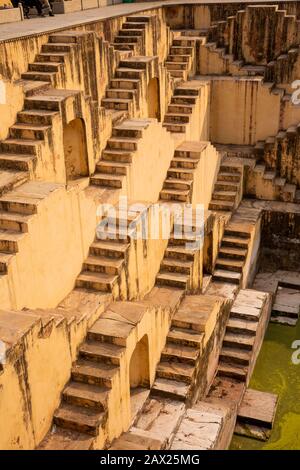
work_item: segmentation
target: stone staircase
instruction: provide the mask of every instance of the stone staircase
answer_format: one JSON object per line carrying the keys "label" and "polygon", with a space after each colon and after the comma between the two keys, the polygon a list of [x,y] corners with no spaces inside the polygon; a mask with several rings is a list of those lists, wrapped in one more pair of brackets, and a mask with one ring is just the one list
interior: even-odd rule
{"label": "stone staircase", "polygon": [[171,102],[168,106],[168,110],[164,117],[163,126],[169,131],[173,133],[185,133],[195,106],[197,102],[200,92],[199,87],[194,87],[190,82],[186,82],[182,84],[175,88],[174,93],[171,99]]}
{"label": "stone staircase", "polygon": [[232,306],[229,319],[227,324],[218,366],[217,375],[220,377],[228,377],[243,382],[247,382],[253,363],[254,355],[258,352],[255,347],[256,341],[261,339],[257,337],[262,316],[267,299],[267,294],[249,289],[244,290],[240,290]]}
{"label": "stone staircase", "polygon": [[207,143],[188,142],[184,142],[175,149],[174,156],[171,162],[170,168],[168,169],[167,176],[164,182],[162,191],[160,193],[160,199],[163,201],[172,201],[190,203],[192,196],[194,176],[195,168],[196,170],[201,154]]}
{"label": "stone staircase", "polygon": [[185,221],[184,230],[182,225],[175,220],[166,250],[158,273],[156,279],[156,284],[160,286],[166,286],[190,291],[197,290],[199,276],[197,276],[199,265],[199,255],[200,249],[197,237],[198,225],[193,220]]}
{"label": "stone staircase", "polygon": [[300,128],[300,123],[296,126],[290,126],[288,129],[279,131],[276,136],[271,136],[264,141],[258,141],[254,148],[254,153],[258,164],[254,170],[259,173],[264,180],[269,180],[274,187],[275,195],[279,200],[292,202],[296,196],[296,192],[300,182],[298,174],[296,154],[296,150],[299,144]]}
{"label": "stone staircase", "polygon": [[113,127],[111,139],[110,137],[107,142],[106,148],[102,151],[101,159],[96,163],[96,171],[90,179],[90,184],[111,189],[121,189],[125,180],[134,157],[134,154],[138,147],[138,141],[142,138],[144,129],[146,129],[149,123],[145,121],[140,122],[132,120],[127,120],[122,123]]}
{"label": "stone staircase", "polygon": [[167,60],[165,61],[165,65],[167,69],[170,74],[175,80],[177,79],[186,81],[190,75],[193,71],[193,62],[195,58],[195,40],[186,36],[177,36],[173,40]]}
{"label": "stone staircase", "polygon": [[134,115],[139,105],[140,95],[143,83],[147,81],[147,76],[150,76],[149,67],[150,69],[154,58],[146,56],[135,56],[120,60],[117,68],[116,68],[114,77],[110,82],[109,88],[107,88],[105,98],[103,98],[101,102],[104,108],[127,112],[130,117]]}
{"label": "stone staircase", "polygon": [[141,54],[145,52],[145,42],[146,38],[145,35],[147,26],[152,16],[140,15],[135,16],[128,16],[125,21],[122,25],[122,27],[117,36],[115,36],[113,44],[115,50],[124,51],[132,51],[134,55]]}
{"label": "stone staircase", "polygon": [[[162,352],[160,361],[156,369],[156,375],[154,383],[151,389],[151,396],[182,401],[189,405],[196,399],[198,382],[201,379],[199,375],[199,360],[203,358],[205,330],[205,321],[206,315],[211,314],[219,305],[215,296],[200,295],[195,297],[195,304],[189,308],[186,308],[184,300],[173,316],[170,329],[168,333],[165,346]],[[185,298],[193,299],[193,295]]]}
{"label": "stone staircase", "polygon": [[[88,256],[83,265],[82,270],[77,278],[76,283],[77,287],[84,288],[89,290],[112,293],[114,299],[126,299],[128,294],[125,284],[129,283],[128,274],[124,272],[128,261],[129,251],[132,237],[135,231],[136,224],[140,218],[144,209],[142,207],[141,210],[133,213],[118,210],[113,214],[108,213],[101,228],[98,226],[97,231],[97,235],[90,247]],[[106,227],[110,220],[112,220],[113,225]],[[114,219],[110,217],[117,215]],[[100,223],[103,223],[103,218]]]}
{"label": "stone staircase", "polygon": [[225,227],[218,255],[213,273],[212,280],[214,281],[232,284],[240,285],[243,278],[243,271],[248,255],[252,232],[254,231],[261,214],[259,209],[251,208],[244,206],[242,202]]}
{"label": "stone staircase", "polygon": [[21,75],[21,79],[28,81],[35,81],[40,82],[40,87],[48,83],[55,87],[59,84],[61,70],[65,65],[66,59],[71,53],[73,49],[77,47],[82,37],[86,36],[86,32],[66,31],[62,33],[55,33],[50,35],[48,42],[42,45],[41,52],[37,54],[33,63],[29,63],[28,67],[28,71]]}
{"label": "stone staircase", "polygon": [[30,230],[30,225],[34,217],[38,214],[39,206],[56,187],[55,184],[36,182],[28,182],[11,191],[0,197],[0,276],[9,274],[9,266],[18,252],[21,251],[23,240]]}
{"label": "stone staircase", "polygon": [[211,201],[209,205],[209,209],[215,211],[233,211],[239,202],[239,195],[241,194],[243,181],[243,168],[240,164],[232,162],[226,162],[226,159],[221,165],[217,176],[217,180],[215,184],[213,193]]}
{"label": "stone staircase", "polygon": [[88,332],[86,339],[79,348],[77,361],[73,365],[71,373],[71,379],[63,390],[61,404],[54,414],[53,421],[54,428],[41,444],[40,449],[60,448],[73,449],[77,446],[81,449],[89,449],[96,438],[98,438],[106,424],[107,418],[108,405],[112,389],[115,385],[116,376],[118,372],[121,358],[125,351],[124,342],[120,337],[109,334],[105,320],[99,319]]}

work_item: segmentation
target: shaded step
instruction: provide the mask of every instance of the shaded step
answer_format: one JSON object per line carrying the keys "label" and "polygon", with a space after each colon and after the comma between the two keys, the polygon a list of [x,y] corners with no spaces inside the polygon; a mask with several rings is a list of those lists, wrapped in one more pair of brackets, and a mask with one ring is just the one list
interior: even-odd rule
{"label": "shaded step", "polygon": [[184,345],[200,349],[201,345],[203,344],[203,340],[204,336],[203,334],[191,329],[179,328],[172,326],[169,331],[167,337],[168,342],[171,342],[177,344]]}
{"label": "shaded step", "polygon": [[225,270],[217,269],[216,269],[213,274],[213,279],[218,281],[239,284],[243,275],[240,273]]}
{"label": "shaded step", "polygon": [[28,171],[32,171],[34,164],[36,160],[36,155],[17,154],[9,153],[0,153],[0,168],[5,169],[11,170]]}
{"label": "shaded step", "polygon": [[175,273],[161,272],[157,275],[156,279],[156,283],[159,285],[166,285],[172,287],[183,289],[186,289],[189,280],[189,276],[185,274]]}
{"label": "shaded step", "polygon": [[187,346],[179,343],[168,342],[162,352],[161,356],[161,360],[170,362],[174,361],[175,362],[181,362],[193,365],[196,361],[200,353],[200,349],[196,347]]}
{"label": "shaded step", "polygon": [[228,323],[227,322],[226,332],[236,333],[241,334],[245,334],[251,336],[255,336],[257,331],[258,323],[256,322],[238,319],[239,318],[234,318],[230,317]]}
{"label": "shaded step", "polygon": [[218,376],[222,376],[229,377],[245,382],[247,377],[247,368],[245,367],[239,366],[237,365],[233,366],[221,361],[219,364],[217,374]]}
{"label": "shaded step", "polygon": [[124,175],[120,175],[103,173],[98,172],[91,176],[90,179],[90,183],[93,185],[99,186],[116,189],[121,189],[124,177]]}
{"label": "shaded step", "polygon": [[226,270],[241,273],[243,269],[244,263],[244,261],[239,260],[235,259],[231,259],[220,257],[218,257],[216,261],[216,268],[222,270]]}
{"label": "shaded step", "polygon": [[[90,290],[94,290],[108,292],[112,292],[114,286],[118,280],[118,276],[114,275],[110,275],[105,273],[97,273],[88,271],[84,271],[76,278],[76,286],[85,288]],[[1,221],[0,224],[1,226]]]}
{"label": "shaded step", "polygon": [[182,381],[189,384],[191,383],[195,370],[194,366],[190,364],[178,362],[161,361],[157,366],[156,373],[157,377],[178,381]]}
{"label": "shaded step", "polygon": [[114,258],[119,258],[123,259],[127,250],[128,250],[129,246],[129,244],[120,243],[111,241],[97,240],[95,241],[94,241],[90,247],[90,253],[96,255],[109,257]]}
{"label": "shaded step", "polygon": [[106,273],[110,275],[119,275],[121,271],[123,264],[123,260],[119,258],[115,258],[102,256],[95,256],[91,255],[83,262],[83,270],[93,272],[102,273]]}
{"label": "shaded step", "polygon": [[164,258],[162,261],[161,266],[161,270],[163,271],[167,271],[173,273],[177,272],[180,273],[190,276],[193,264],[192,261],[180,260],[181,259]]}
{"label": "shaded step", "polygon": [[28,232],[28,224],[30,217],[31,216],[21,214],[5,212],[4,211],[0,211],[0,229],[10,230],[20,232]]}
{"label": "shaded step", "polygon": [[99,362],[104,362],[116,365],[119,365],[121,356],[125,353],[125,348],[121,346],[116,345],[112,343],[106,343],[95,340],[96,341],[90,340],[80,345],[79,352],[80,356],[88,360]]}
{"label": "shaded step", "polygon": [[225,200],[223,201],[212,199],[209,205],[209,209],[211,210],[218,211],[232,211],[234,208],[234,202],[232,201],[227,201]]}
{"label": "shaded step", "polygon": [[224,235],[222,239],[222,249],[224,245],[225,246],[236,248],[238,248],[247,249],[248,247],[249,241],[243,238],[231,235]]}
{"label": "shaded step", "polygon": [[65,403],[63,403],[58,410],[54,413],[54,422],[56,425],[66,429],[70,429],[74,430],[78,432],[84,433],[96,436],[105,416],[103,412],[98,412],[93,409],[85,407],[79,407]]}
{"label": "shaded step", "polygon": [[72,405],[84,407],[95,408],[103,412],[106,409],[109,391],[108,388],[79,382],[75,382],[71,381],[65,388],[63,391],[63,400]]}
{"label": "shaded step", "polygon": [[243,335],[233,333],[226,331],[223,342],[223,347],[228,347],[245,349],[246,350],[251,351],[253,347],[255,340],[255,336]]}
{"label": "shaded step", "polygon": [[81,382],[94,385],[98,385],[107,387],[111,389],[113,379],[118,370],[118,367],[113,365],[102,362],[97,362],[80,359],[79,358],[72,368],[72,379],[77,382]]}
{"label": "shaded step", "polygon": [[223,347],[220,354],[220,358],[223,363],[236,364],[246,366],[248,366],[250,362],[251,356],[251,352],[244,349],[232,348],[227,347],[223,346]]}
{"label": "shaded step", "polygon": [[[247,249],[229,246],[221,246],[219,250],[219,257],[224,258],[228,258],[240,260],[244,261],[247,255]],[[224,239],[223,237],[222,244],[223,245]]]}

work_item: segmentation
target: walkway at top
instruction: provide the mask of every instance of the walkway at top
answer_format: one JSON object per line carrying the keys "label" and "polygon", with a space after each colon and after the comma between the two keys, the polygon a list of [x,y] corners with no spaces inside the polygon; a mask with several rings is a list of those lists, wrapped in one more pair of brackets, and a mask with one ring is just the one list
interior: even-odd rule
{"label": "walkway at top", "polygon": [[[221,4],[232,3],[261,4],[271,3],[269,4],[279,3],[283,0],[231,0],[174,0],[167,0],[165,1],[160,1],[137,3],[122,3],[110,6],[87,10],[82,10],[75,12],[62,14],[58,14],[54,17],[38,18],[0,25],[0,42],[12,40],[42,34],[49,33],[106,19],[115,17],[137,13],[157,7],[161,6],[165,6],[189,4]],[[294,0],[284,0],[287,2]]]}

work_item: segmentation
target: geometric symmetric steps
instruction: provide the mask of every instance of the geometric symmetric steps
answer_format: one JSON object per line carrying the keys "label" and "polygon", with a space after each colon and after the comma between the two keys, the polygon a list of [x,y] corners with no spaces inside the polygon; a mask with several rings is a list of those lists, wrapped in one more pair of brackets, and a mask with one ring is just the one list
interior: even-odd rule
{"label": "geometric symmetric steps", "polygon": [[209,209],[215,211],[233,211],[235,207],[237,201],[237,197],[241,187],[242,181],[242,167],[236,164],[228,163],[229,164],[223,163],[220,168],[214,188],[211,201],[209,205]]}
{"label": "geometric symmetric steps", "polygon": [[166,68],[172,77],[176,79],[187,80],[190,71],[192,67],[193,62],[195,53],[195,40],[190,38],[187,36],[181,36],[173,39],[169,54],[165,63]]}
{"label": "geometric symmetric steps", "polygon": [[137,149],[139,139],[142,139],[143,131],[148,125],[146,121],[144,125],[137,125],[135,121],[125,120],[121,125],[114,126],[111,137],[107,142],[106,148],[102,152],[101,158],[96,165],[96,170],[94,174],[90,179],[90,184],[111,189],[121,189],[124,179],[132,162],[133,156]]}
{"label": "geometric symmetric steps", "polygon": [[188,142],[184,142],[175,149],[174,155],[167,173],[167,176],[163,184],[163,188],[160,194],[160,199],[163,201],[173,201],[185,203],[191,202],[193,185],[194,172],[200,159],[201,153],[206,147],[206,143]]}
{"label": "geometric symmetric steps", "polygon": [[243,382],[247,382],[248,373],[252,358],[254,353],[253,349],[256,339],[256,335],[266,298],[266,294],[255,290],[246,289],[239,292],[232,306],[223,341],[222,349],[220,353],[217,374],[220,377],[228,377]]}
{"label": "geometric symmetric steps", "polygon": [[190,121],[191,115],[198,100],[199,95],[200,91],[199,86],[194,87],[187,82],[186,82],[175,88],[174,93],[171,99],[171,102],[168,106],[168,110],[164,117],[163,125],[169,132],[176,133],[186,133],[186,127]]}
{"label": "geometric symmetric steps", "polygon": [[145,40],[145,34],[147,26],[150,20],[151,16],[139,15],[134,16],[128,16],[125,21],[122,25],[122,27],[117,36],[115,36],[113,44],[115,50],[124,51],[132,51],[134,55],[141,53],[143,53],[143,51]]}

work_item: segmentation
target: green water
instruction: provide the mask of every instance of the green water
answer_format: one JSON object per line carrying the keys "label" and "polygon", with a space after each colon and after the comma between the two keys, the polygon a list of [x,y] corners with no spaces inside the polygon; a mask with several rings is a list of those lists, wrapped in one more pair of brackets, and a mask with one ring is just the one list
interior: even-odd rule
{"label": "green water", "polygon": [[300,365],[293,364],[291,359],[292,355],[295,350],[290,347],[295,340],[300,340],[300,321],[298,321],[297,327],[290,327],[273,324],[269,325],[261,351],[250,383],[250,387],[258,390],[271,392],[279,395],[279,402],[274,426],[269,441],[265,442],[237,436],[234,436],[231,445],[231,449],[236,450],[300,450]]}

